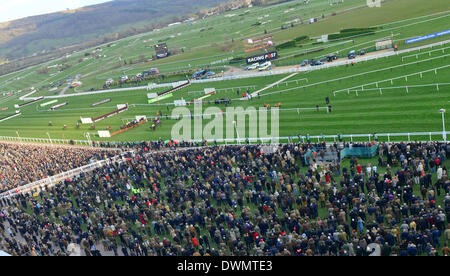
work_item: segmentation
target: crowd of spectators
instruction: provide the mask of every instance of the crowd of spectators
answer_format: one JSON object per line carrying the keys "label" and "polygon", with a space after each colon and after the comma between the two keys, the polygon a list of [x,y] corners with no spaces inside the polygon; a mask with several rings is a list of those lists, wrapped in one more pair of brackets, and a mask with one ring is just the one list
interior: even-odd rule
{"label": "crowd of spectators", "polygon": [[53,175],[86,165],[90,162],[96,160],[102,160],[117,154],[110,150],[96,149],[90,149],[62,146],[54,147],[49,145],[45,145],[8,143],[0,143],[0,193],[20,186],[34,182]]}
{"label": "crowd of spectators", "polygon": [[201,255],[266,256],[317,255],[364,256],[373,254],[372,248],[379,247],[381,255],[449,255],[450,228],[447,223],[450,210],[450,183],[445,165],[449,154],[448,143],[422,143],[379,144],[378,166],[353,158],[348,162],[324,163],[315,158],[307,165],[304,160],[312,145],[291,143],[278,146],[274,151],[258,145],[220,146],[163,149],[164,143],[140,143],[126,146],[135,152],[128,154],[120,161],[81,175],[39,193],[0,200],[0,248],[13,255],[73,255],[79,247],[82,255],[141,255],[180,256]]}

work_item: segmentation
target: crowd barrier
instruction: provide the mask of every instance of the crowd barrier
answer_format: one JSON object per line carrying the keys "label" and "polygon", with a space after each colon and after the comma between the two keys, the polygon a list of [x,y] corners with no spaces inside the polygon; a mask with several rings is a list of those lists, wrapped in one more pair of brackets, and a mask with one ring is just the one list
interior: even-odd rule
{"label": "crowd barrier", "polygon": [[43,189],[52,187],[61,182],[67,179],[78,176],[82,173],[86,173],[102,167],[108,164],[113,163],[119,161],[123,158],[124,153],[119,155],[112,158],[95,162],[75,169],[52,176],[43,179],[23,186],[20,186],[16,188],[6,192],[0,194],[0,199],[12,197],[20,194],[36,192]]}
{"label": "crowd barrier", "polygon": [[[444,131],[439,131],[437,132],[421,132],[399,133],[377,133],[376,135],[378,139],[388,142],[403,141],[420,141],[424,142],[431,141],[444,141],[443,137]],[[0,141],[27,143],[44,143],[58,145],[69,145],[92,146],[92,141],[84,140],[58,139],[33,138],[23,137],[0,136]],[[247,142],[254,143],[269,143],[273,140],[283,141],[287,142],[292,141],[298,141],[298,136],[292,134],[292,136],[261,138],[241,138],[219,139],[206,139],[207,142],[215,142],[227,144],[234,143],[243,143]],[[341,136],[345,142],[364,142],[366,141],[371,142],[375,139],[373,134],[342,134]],[[323,141],[330,142],[339,142],[339,136],[337,135],[322,135],[310,136],[311,142],[319,142]],[[202,142],[205,140],[193,140],[190,142]],[[307,139],[303,136],[301,138],[304,143]],[[446,131],[446,135],[450,136],[450,131]]]}

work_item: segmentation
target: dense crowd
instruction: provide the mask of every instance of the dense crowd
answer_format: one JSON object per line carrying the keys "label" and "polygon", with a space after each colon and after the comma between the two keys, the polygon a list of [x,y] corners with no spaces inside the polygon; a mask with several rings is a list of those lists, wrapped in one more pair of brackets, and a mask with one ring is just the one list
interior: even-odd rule
{"label": "dense crowd", "polygon": [[216,146],[156,151],[162,144],[139,143],[133,146],[134,153],[129,153],[120,161],[64,182],[38,194],[22,195],[0,201],[0,248],[14,255],[73,255],[79,247],[83,255],[143,255],[182,256],[199,255],[267,256],[316,255],[367,256],[378,247],[383,255],[449,255],[450,228],[447,224],[450,211],[450,184],[445,163],[450,152],[449,144],[437,143],[425,143],[378,144],[378,164],[370,164],[353,157],[349,163],[322,163],[319,157],[306,162],[307,153],[316,146],[296,143],[280,145],[275,149],[256,145],[230,146]]}
{"label": "dense crowd", "polygon": [[48,145],[37,145],[6,143],[0,143],[0,192],[3,192],[53,175],[86,165],[91,161],[104,159],[117,154],[110,150],[108,151],[101,149],[89,149],[61,146],[55,147]]}

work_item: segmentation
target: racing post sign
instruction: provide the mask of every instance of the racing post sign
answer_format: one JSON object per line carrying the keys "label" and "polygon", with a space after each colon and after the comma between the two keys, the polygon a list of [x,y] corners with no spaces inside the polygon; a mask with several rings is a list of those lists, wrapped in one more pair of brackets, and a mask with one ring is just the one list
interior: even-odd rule
{"label": "racing post sign", "polygon": [[274,52],[267,53],[259,55],[248,57],[246,60],[247,64],[260,63],[262,63],[273,60],[278,58],[278,52],[274,51]]}

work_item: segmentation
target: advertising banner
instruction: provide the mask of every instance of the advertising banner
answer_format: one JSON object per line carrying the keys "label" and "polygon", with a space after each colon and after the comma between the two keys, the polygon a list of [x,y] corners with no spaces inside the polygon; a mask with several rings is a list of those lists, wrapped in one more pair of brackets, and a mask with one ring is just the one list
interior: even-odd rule
{"label": "advertising banner", "polygon": [[59,108],[68,104],[68,102],[64,102],[64,103],[53,106],[49,109],[54,110],[55,110]]}
{"label": "advertising banner", "polygon": [[450,34],[450,30],[445,30],[447,31],[443,31],[436,33],[427,35],[414,38],[406,40],[406,44],[408,44],[421,41],[430,39],[446,35]]}
{"label": "advertising banner", "polygon": [[278,52],[274,51],[276,52],[272,52],[259,55],[255,56],[248,57],[246,60],[247,64],[260,63],[273,60],[278,58]]}
{"label": "advertising banner", "polygon": [[40,105],[42,107],[44,107],[48,105],[53,104],[59,101],[57,100],[54,100],[47,102]]}
{"label": "advertising banner", "polygon": [[80,117],[80,121],[81,119],[82,124],[91,124],[93,123],[92,118],[84,118]]}
{"label": "advertising banner", "polygon": [[159,97],[157,98],[151,99],[147,102],[150,104],[163,100],[174,96],[173,95],[171,92],[170,94],[167,94]]}

